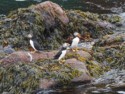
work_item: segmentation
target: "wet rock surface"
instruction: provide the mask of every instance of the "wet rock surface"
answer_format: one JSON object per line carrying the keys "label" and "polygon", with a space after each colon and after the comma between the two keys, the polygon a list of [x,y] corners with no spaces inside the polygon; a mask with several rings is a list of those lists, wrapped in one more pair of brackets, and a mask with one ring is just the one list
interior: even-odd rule
{"label": "wet rock surface", "polygon": [[[124,70],[113,69],[109,71],[104,74],[98,79],[95,81],[95,84],[100,83],[101,84],[102,83],[103,84],[108,86],[106,87],[111,87],[109,86],[113,87],[114,84],[114,87],[119,87],[117,86],[121,84],[121,86],[124,85],[124,81],[125,73],[124,75],[125,70]],[[107,85],[107,84],[108,84],[109,85]],[[116,86],[116,84],[117,84],[117,85]]]}

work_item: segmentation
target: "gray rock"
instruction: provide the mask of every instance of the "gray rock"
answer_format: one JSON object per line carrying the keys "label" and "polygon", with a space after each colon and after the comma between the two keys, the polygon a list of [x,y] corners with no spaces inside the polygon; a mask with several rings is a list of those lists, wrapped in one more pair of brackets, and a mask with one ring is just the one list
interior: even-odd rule
{"label": "gray rock", "polygon": [[5,47],[4,48],[4,52],[8,54],[10,54],[16,51],[9,45]]}

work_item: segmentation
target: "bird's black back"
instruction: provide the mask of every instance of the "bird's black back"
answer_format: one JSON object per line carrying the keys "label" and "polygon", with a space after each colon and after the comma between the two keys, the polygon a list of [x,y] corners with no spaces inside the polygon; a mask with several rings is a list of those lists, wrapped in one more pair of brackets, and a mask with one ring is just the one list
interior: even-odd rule
{"label": "bird's black back", "polygon": [[42,49],[42,47],[41,46],[35,38],[30,39],[33,41],[34,45],[35,48],[39,51],[43,50]]}

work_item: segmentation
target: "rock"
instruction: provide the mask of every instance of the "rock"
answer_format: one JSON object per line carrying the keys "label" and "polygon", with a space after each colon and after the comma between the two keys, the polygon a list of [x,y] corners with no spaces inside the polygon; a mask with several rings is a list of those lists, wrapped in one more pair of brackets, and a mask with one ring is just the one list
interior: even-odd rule
{"label": "rock", "polygon": [[53,79],[40,79],[40,81],[39,88],[43,89],[47,89],[57,84]]}
{"label": "rock", "polygon": [[84,48],[88,50],[92,50],[93,46],[95,43],[94,41],[90,42],[85,42],[78,44],[79,49],[80,48]]}
{"label": "rock", "polygon": [[113,90],[124,89],[125,89],[125,83],[124,82],[122,83],[113,83],[108,85],[109,88],[110,86]]}
{"label": "rock", "polygon": [[74,58],[66,60],[65,64],[67,64],[71,66],[71,68],[75,69],[81,72],[81,75],[78,77],[72,79],[72,82],[87,82],[92,80],[91,76],[90,76],[85,64],[85,62],[81,62]]}
{"label": "rock", "polygon": [[29,62],[36,61],[42,59],[52,59],[55,54],[55,52],[47,52],[33,53],[22,51],[17,51],[19,52],[15,52],[0,60],[0,63],[1,61],[3,65],[8,65],[9,63],[9,65],[14,63],[21,62]]}
{"label": "rock", "polygon": [[0,50],[3,50],[3,46],[0,45]]}
{"label": "rock", "polygon": [[8,55],[2,50],[0,50],[0,60],[6,57]]}
{"label": "rock", "polygon": [[16,51],[9,45],[5,47],[3,48],[5,49],[3,49],[5,53],[10,54]]}
{"label": "rock", "polygon": [[40,12],[41,12],[42,17],[43,15],[44,22],[47,24],[45,25],[50,25],[50,27],[55,24],[55,18],[58,18],[61,22],[65,24],[69,22],[69,20],[64,10],[57,4],[50,1],[47,1],[43,2],[35,6],[35,9],[39,11]]}
{"label": "rock", "polygon": [[5,58],[3,57],[7,56],[7,53],[4,52],[4,50],[3,46],[0,46],[0,59]]}
{"label": "rock", "polygon": [[[23,62],[30,62],[45,59],[53,59],[53,58],[57,52],[58,51],[54,51],[48,52],[42,51],[38,53],[33,53],[26,51],[16,51],[18,52],[14,52],[1,60],[0,61],[1,62],[6,65],[7,64],[12,64],[10,63],[14,64],[12,63]],[[88,60],[92,58],[92,57],[88,52],[80,50],[80,51],[77,52],[78,55],[81,55],[79,56],[84,58],[83,59]],[[70,50],[68,54],[73,54]],[[78,59],[82,59],[83,58],[80,58]]]}
{"label": "rock", "polygon": [[125,70],[111,69],[113,70],[111,70],[107,72],[102,75],[97,79],[95,81],[93,84],[97,86],[102,85],[106,86],[107,87],[116,88],[121,87],[125,87],[125,82],[124,84],[125,79],[124,81],[125,77]]}
{"label": "rock", "polygon": [[106,62],[107,67],[112,68],[118,69],[117,68],[121,69],[125,69],[123,66],[124,66],[124,62],[123,64],[125,57],[124,58],[125,50],[125,33],[123,32],[117,32],[111,35],[107,35],[102,38],[94,45],[93,49],[95,49],[94,55],[95,59],[99,62],[103,62],[104,63]]}
{"label": "rock", "polygon": [[109,45],[107,46],[111,45],[115,45],[116,43],[116,45],[120,43],[123,43],[125,40],[125,33],[123,32],[117,32],[111,35],[102,36],[104,37],[103,38],[99,40],[96,44],[97,45],[104,46]]}
{"label": "rock", "polygon": [[92,58],[92,57],[89,53],[85,51],[80,50],[76,53],[78,54],[82,57],[86,59],[87,60],[93,59]]}
{"label": "rock", "polygon": [[[50,1],[47,1],[30,7],[28,8],[21,8],[14,11],[9,14],[4,20],[9,20],[7,21],[2,21],[0,22],[1,26],[0,24],[1,31],[0,29],[1,37],[0,44],[3,44],[3,40],[6,40],[9,45],[12,45],[14,49],[28,50],[29,46],[29,42],[27,38],[28,33],[32,33],[36,36],[34,36],[37,40],[40,45],[41,45],[43,49],[50,50],[55,50],[60,47],[69,35],[72,35],[75,31],[78,32],[83,35],[87,34],[86,38],[87,41],[89,37],[90,39],[95,38],[97,38],[96,39],[103,36],[104,35],[111,34],[112,32],[112,30],[107,28],[102,28],[102,26],[97,24],[97,22],[102,22],[103,24],[103,21],[100,16],[102,16],[101,15],[88,12],[84,12],[79,10],[68,10],[64,11],[60,6]],[[92,48],[91,43],[90,44],[88,47]],[[109,22],[105,23],[104,21],[104,25],[107,24]],[[10,20],[7,19],[12,19]],[[70,23],[69,21],[70,18]],[[4,34],[2,33],[5,32]],[[13,31],[13,35],[12,33]]]}
{"label": "rock", "polygon": [[100,22],[102,21],[98,21],[97,24],[98,25],[104,28],[108,28],[109,29],[114,28],[114,25],[108,22],[104,21]]}
{"label": "rock", "polygon": [[11,94],[8,92],[4,92],[1,94]]}
{"label": "rock", "polygon": [[74,57],[75,58],[76,58],[82,62],[86,61],[87,60],[92,60],[93,59],[91,53],[92,55],[92,50],[90,50],[82,48],[77,48],[80,49],[76,52],[74,52],[70,50],[67,51],[66,58],[68,58],[69,59]]}
{"label": "rock", "polygon": [[[78,77],[81,73],[81,72],[75,69],[70,67],[65,64],[60,64],[56,61],[50,60],[38,60],[38,61],[30,63],[20,62],[12,64],[12,62],[10,66],[6,67],[2,66],[0,66],[0,75],[4,75],[0,77],[1,80],[2,78],[2,82],[0,82],[0,88],[4,88],[1,90],[0,89],[0,93],[4,91],[8,91],[11,88],[15,90],[9,91],[10,94],[19,94],[20,91],[21,93],[21,94],[25,92],[27,94],[32,94],[33,91],[40,89],[46,89],[50,88],[56,84],[60,86],[65,86],[69,84],[73,78]],[[19,85],[19,87],[15,87],[15,85]],[[14,78],[10,78],[11,75]],[[6,80],[6,81],[4,80],[5,78]],[[2,83],[4,84],[1,84]],[[6,83],[8,84],[5,84]]]}

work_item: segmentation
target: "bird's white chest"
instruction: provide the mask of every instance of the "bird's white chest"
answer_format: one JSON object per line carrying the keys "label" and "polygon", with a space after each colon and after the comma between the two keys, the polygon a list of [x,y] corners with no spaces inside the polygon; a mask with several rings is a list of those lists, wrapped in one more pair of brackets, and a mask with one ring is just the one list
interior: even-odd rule
{"label": "bird's white chest", "polygon": [[62,59],[66,54],[66,50],[63,50],[61,55],[60,56],[58,60]]}
{"label": "bird's white chest", "polygon": [[77,36],[76,38],[74,38],[72,42],[71,47],[77,47],[80,40]]}
{"label": "bird's white chest", "polygon": [[30,40],[30,44],[32,48],[36,51],[37,51],[32,40]]}

